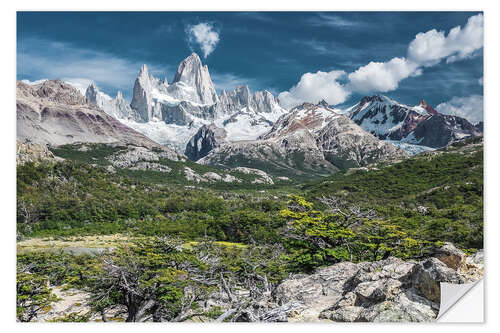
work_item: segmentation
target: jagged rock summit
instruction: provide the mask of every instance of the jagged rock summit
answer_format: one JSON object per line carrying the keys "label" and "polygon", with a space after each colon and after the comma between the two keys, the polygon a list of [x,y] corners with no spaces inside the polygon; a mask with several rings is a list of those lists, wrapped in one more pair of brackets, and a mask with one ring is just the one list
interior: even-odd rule
{"label": "jagged rock summit", "polygon": [[[171,84],[166,79],[160,80],[150,74],[146,65],[142,66],[134,83],[132,100],[129,108],[123,107],[121,101],[100,95],[96,103],[102,106],[107,113],[111,114],[127,125],[139,131],[159,143],[170,146],[181,152],[185,151],[187,143],[203,125],[213,124],[226,130],[228,141],[243,140],[252,140],[269,131],[273,124],[286,110],[279,106],[277,99],[269,91],[257,91],[252,94],[247,86],[240,86],[231,91],[223,91],[218,96],[210,76],[207,65],[204,65],[197,54],[193,53],[180,63]],[[88,90],[89,95],[95,94],[96,86],[90,86]]]}
{"label": "jagged rock summit", "polygon": [[95,105],[104,111],[111,116],[118,119],[137,119],[137,115],[133,111],[128,103],[124,99],[121,91],[118,91],[116,96],[114,99],[104,93],[100,91],[96,84],[93,81],[86,90],[85,96],[87,103]]}
{"label": "jagged rock summit", "polygon": [[411,107],[397,102],[383,95],[365,96],[356,104],[347,110],[349,117],[364,129],[381,139],[398,141],[404,143],[420,145],[435,148],[440,148],[456,140],[471,136],[479,136],[483,134],[479,127],[476,127],[465,119],[457,116],[440,114],[423,99],[418,105]]}
{"label": "jagged rock summit", "polygon": [[201,104],[213,104],[218,102],[218,97],[210,76],[207,65],[203,65],[199,57],[196,53],[192,53],[191,55],[181,62],[173,79],[173,85],[178,84],[179,86],[182,84],[195,89],[196,93],[191,101],[200,103]]}

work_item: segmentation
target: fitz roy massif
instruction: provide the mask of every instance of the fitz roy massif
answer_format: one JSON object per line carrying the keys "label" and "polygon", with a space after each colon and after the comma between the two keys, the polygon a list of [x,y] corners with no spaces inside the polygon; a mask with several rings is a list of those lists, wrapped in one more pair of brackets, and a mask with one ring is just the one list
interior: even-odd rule
{"label": "fitz roy massif", "polygon": [[431,322],[439,320],[452,304],[444,287],[478,282],[484,275],[483,228],[483,129],[482,92],[483,13],[473,12],[18,12],[16,103],[16,321],[23,322]]}
{"label": "fitz roy massif", "polygon": [[[119,91],[114,99],[105,94],[93,83],[86,89],[85,98],[77,97],[79,91],[74,90],[75,100],[67,103],[82,103],[82,108],[105,111],[97,119],[103,118],[103,122],[96,122],[94,117],[89,118],[89,123],[82,123],[82,116],[67,114],[58,121],[64,121],[69,117],[74,117],[74,126],[79,122],[78,133],[67,134],[63,137],[57,136],[59,132],[49,126],[49,122],[60,116],[49,112],[49,108],[37,111],[41,114],[36,120],[30,117],[25,104],[18,103],[18,132],[24,138],[51,144],[59,144],[85,141],[78,135],[84,132],[93,133],[90,142],[105,142],[127,140],[141,134],[160,145],[172,148],[192,160],[204,164],[232,167],[252,167],[265,164],[265,171],[303,174],[313,171],[320,174],[327,174],[335,170],[362,166],[380,160],[390,159],[442,147],[458,139],[482,135],[482,123],[473,124],[461,117],[441,114],[423,101],[412,107],[401,104],[383,95],[375,95],[362,98],[359,103],[343,110],[330,106],[323,100],[316,104],[304,103],[288,110],[281,106],[273,94],[265,90],[252,93],[247,86],[240,86],[231,91],[216,92],[208,70],[197,54],[193,53],[180,63],[172,81],[158,79],[148,73],[147,65],[142,66],[133,86],[133,96],[130,104],[126,102]],[[63,82],[46,81],[30,87],[18,82],[18,97],[21,90],[34,90],[43,91],[54,85],[62,89],[72,89]],[[117,132],[116,136],[99,139],[99,134],[109,128]],[[44,136],[35,135],[33,128],[44,128]],[[135,134],[125,135],[124,130],[116,131],[117,126]],[[105,126],[105,119],[113,124]]]}

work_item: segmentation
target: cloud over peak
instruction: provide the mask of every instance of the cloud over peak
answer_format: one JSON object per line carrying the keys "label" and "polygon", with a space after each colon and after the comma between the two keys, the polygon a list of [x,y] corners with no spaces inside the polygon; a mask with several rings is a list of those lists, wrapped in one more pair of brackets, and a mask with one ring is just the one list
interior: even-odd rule
{"label": "cloud over peak", "polygon": [[281,105],[288,108],[291,108],[304,102],[316,103],[324,99],[326,101],[330,104],[337,104],[342,103],[346,100],[350,93],[346,90],[344,86],[336,81],[346,76],[345,71],[335,71],[325,72],[319,71],[315,73],[307,73],[303,74],[299,82],[288,91],[281,92],[278,97]]}
{"label": "cloud over peak", "polygon": [[439,104],[436,108],[437,111],[444,114],[454,115],[459,116],[465,118],[471,122],[475,123],[483,121],[483,96],[477,95],[472,95],[467,97],[454,97],[449,101]]}
{"label": "cloud over peak", "polygon": [[385,92],[397,89],[398,85],[401,80],[413,75],[418,75],[422,73],[418,69],[418,65],[404,58],[400,58],[396,57],[387,62],[371,62],[368,64],[359,68],[348,75],[350,90],[362,93],[366,93],[374,91],[379,92]]}
{"label": "cloud over peak", "polygon": [[452,28],[446,36],[445,31],[430,30],[424,33],[418,33],[413,40],[409,43],[406,57],[395,57],[386,62],[370,62],[366,65],[360,67],[347,75],[347,83],[343,84],[337,82],[338,76],[330,73],[338,73],[343,71],[307,73],[302,76],[300,81],[288,91],[280,93],[280,102],[286,107],[294,106],[305,101],[314,102],[324,99],[331,104],[338,104],[344,102],[351,93],[361,93],[361,94],[392,91],[397,89],[401,81],[409,77],[421,75],[424,68],[436,65],[444,59],[449,63],[475,56],[483,46],[483,14],[478,14],[470,17],[463,28],[459,26]]}
{"label": "cloud over peak", "polygon": [[186,30],[187,34],[188,42],[190,45],[194,43],[197,44],[202,51],[204,58],[211,54],[215,49],[220,39],[219,37],[219,33],[212,24],[205,22],[204,24],[203,22],[198,24],[188,26]]}

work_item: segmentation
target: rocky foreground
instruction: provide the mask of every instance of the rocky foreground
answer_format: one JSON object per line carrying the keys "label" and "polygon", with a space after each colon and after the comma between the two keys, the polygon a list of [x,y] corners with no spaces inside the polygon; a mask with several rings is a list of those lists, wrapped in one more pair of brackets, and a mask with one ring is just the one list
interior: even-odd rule
{"label": "rocky foreground", "polygon": [[483,251],[479,252],[469,258],[451,244],[446,244],[437,256],[423,261],[404,261],[395,257],[375,262],[352,263],[346,262],[317,270],[313,275],[286,280],[275,290],[274,297],[279,305],[298,301],[304,305],[303,309],[292,312],[287,319],[295,321],[305,321],[328,320],[339,322],[412,322],[433,321],[438,315],[440,303],[440,282],[461,284],[479,280],[483,273]]}
{"label": "rocky foreground", "polygon": [[[481,279],[483,275],[483,250],[468,257],[448,242],[433,257],[420,261],[411,260],[407,261],[392,257],[381,261],[356,263],[343,262],[327,267],[317,269],[313,274],[308,275],[302,274],[290,277],[257,300],[251,296],[252,292],[242,289],[228,293],[224,288],[212,294],[209,299],[199,302],[199,309],[186,316],[187,321],[221,321],[308,322],[426,322],[435,320],[439,311],[440,301],[440,282],[459,284],[468,283]],[[73,313],[86,314],[90,309],[86,303],[89,294],[74,289],[65,291],[59,287],[52,288],[60,299],[51,306],[51,310],[38,318],[41,321],[49,321]],[[122,310],[118,307],[106,314],[108,320],[124,320]],[[204,315],[213,309],[222,309],[224,313],[215,319]],[[100,314],[90,315],[90,321],[102,321]]]}

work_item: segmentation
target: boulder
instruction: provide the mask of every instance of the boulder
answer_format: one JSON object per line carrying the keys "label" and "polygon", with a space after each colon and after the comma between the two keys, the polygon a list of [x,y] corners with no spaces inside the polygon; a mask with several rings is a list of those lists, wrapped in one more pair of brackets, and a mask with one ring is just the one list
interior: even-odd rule
{"label": "boulder", "polygon": [[448,267],[441,261],[435,258],[430,258],[415,266],[412,275],[412,283],[420,295],[431,301],[440,303],[440,282],[443,282],[461,284],[468,281],[456,271]]}
{"label": "boulder", "polygon": [[466,265],[466,257],[465,253],[458,249],[451,243],[445,243],[442,247],[437,250],[435,257],[451,268],[454,270],[460,270],[465,269]]}
{"label": "boulder", "polygon": [[[475,276],[472,280],[470,270],[454,270],[437,258],[433,257],[420,262],[411,260],[407,261],[391,257],[381,261],[356,263],[348,262],[337,263],[331,266],[318,269],[311,275],[299,275],[283,281],[273,292],[273,299],[278,304],[285,304],[291,302],[301,302],[304,306],[304,310],[298,310],[293,319],[299,318],[314,321],[322,319],[340,322],[412,322],[433,321],[439,312],[440,294],[440,282],[460,284],[482,277],[482,270],[476,269],[476,263],[482,262],[482,251],[474,256],[467,259],[468,265],[474,268]],[[446,244],[440,253],[444,259],[462,253],[450,244]],[[450,263],[462,262],[449,260]],[[443,256],[448,252],[448,257]]]}

